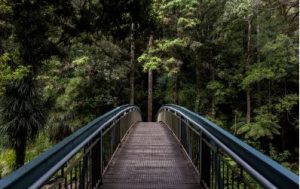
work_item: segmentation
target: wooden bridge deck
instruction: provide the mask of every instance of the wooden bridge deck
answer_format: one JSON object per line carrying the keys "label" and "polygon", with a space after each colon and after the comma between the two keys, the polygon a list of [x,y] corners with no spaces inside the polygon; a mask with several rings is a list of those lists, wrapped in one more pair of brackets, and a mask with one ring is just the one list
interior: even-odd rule
{"label": "wooden bridge deck", "polygon": [[159,123],[148,123],[142,122],[135,125],[130,132],[120,148],[117,152],[105,174],[103,180],[103,188],[108,189],[117,189],[122,188],[135,189],[155,189],[161,188],[166,189],[199,189],[199,180],[197,175],[190,162],[182,151],[179,144],[174,137],[169,129],[165,126]]}

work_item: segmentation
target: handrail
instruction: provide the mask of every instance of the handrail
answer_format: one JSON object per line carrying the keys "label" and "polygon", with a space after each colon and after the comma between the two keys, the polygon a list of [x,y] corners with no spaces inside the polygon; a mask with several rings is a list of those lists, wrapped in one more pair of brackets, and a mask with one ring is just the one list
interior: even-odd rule
{"label": "handrail", "polygon": [[[199,134],[203,133],[208,139],[206,141],[211,144],[216,146],[224,151],[255,179],[262,186],[265,188],[299,188],[299,177],[279,164],[255,149],[242,141],[236,137],[210,121],[203,117],[183,107],[176,105],[170,104],[161,107],[159,111],[158,120],[164,122],[168,120],[160,114],[164,112],[169,112],[180,119],[182,123],[187,123],[187,125],[192,125],[194,129],[196,129]],[[172,122],[175,122],[174,118]],[[172,124],[171,122],[166,124]]]}
{"label": "handrail", "polygon": [[[102,146],[102,132],[118,122],[125,116],[131,112],[139,112],[139,116],[137,116],[133,121],[141,121],[140,111],[139,108],[133,105],[124,105],[118,107],[107,113],[97,118],[72,134],[68,137],[34,159],[11,174],[7,176],[0,180],[0,188],[37,188],[41,186],[55,174],[59,170],[62,168],[62,174],[64,170],[62,167],[77,153],[85,147],[94,141],[96,136],[100,135],[101,143]],[[101,156],[101,161],[103,160],[102,153],[99,157]],[[120,130],[119,133],[116,132],[120,138]]]}

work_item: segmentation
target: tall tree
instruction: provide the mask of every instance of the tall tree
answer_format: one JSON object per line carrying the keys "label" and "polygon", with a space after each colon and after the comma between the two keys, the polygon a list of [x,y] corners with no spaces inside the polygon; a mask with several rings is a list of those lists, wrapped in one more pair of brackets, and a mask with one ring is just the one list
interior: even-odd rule
{"label": "tall tree", "polygon": [[130,47],[131,45],[130,52],[131,50],[130,57],[131,68],[130,79],[130,104],[134,104],[134,91],[135,91],[134,87],[135,81],[135,50],[134,33],[135,24],[133,23],[131,23],[131,31],[130,44],[131,42]]}
{"label": "tall tree", "polygon": [[[246,70],[250,67],[251,61],[252,55],[251,57],[252,49],[252,9],[251,11],[252,5],[251,0],[249,0],[250,2],[250,6],[248,10],[247,23],[247,55],[246,66]],[[246,123],[249,124],[251,120],[251,90],[249,86],[246,90],[246,100],[247,104],[246,119]]]}
{"label": "tall tree", "polygon": [[[148,104],[147,113],[148,111],[147,117],[147,121],[150,122],[152,121],[153,104],[153,75],[151,67],[148,71]],[[149,38],[149,41],[148,48],[151,49],[153,44],[153,34],[151,34]]]}
{"label": "tall tree", "polygon": [[[21,2],[17,0],[10,1],[1,1],[1,5],[3,4],[8,8],[10,13],[8,17],[1,17],[1,20],[5,20],[5,23],[12,27],[10,35],[5,36],[12,38],[17,51],[9,63],[11,67],[17,68],[21,66],[25,67],[28,71],[20,80],[16,81],[12,80],[5,83],[4,91],[1,97],[1,132],[9,141],[8,145],[13,148],[16,153],[16,168],[24,164],[25,152],[28,141],[34,140],[37,133],[44,125],[46,121],[48,108],[47,107],[48,101],[43,96],[40,84],[37,80],[40,71],[44,64],[51,56],[56,55],[63,57],[67,55],[66,46],[75,41],[74,38],[84,33],[97,33],[102,32],[106,34],[109,33],[117,39],[122,40],[130,30],[128,20],[134,20],[139,23],[142,14],[147,13],[146,9],[150,2],[129,1],[85,1],[69,0],[65,1],[57,0],[50,1],[26,0]],[[12,48],[4,48],[0,47],[1,56]],[[89,43],[94,42],[87,34],[84,42]],[[136,8],[140,10],[136,15]],[[129,14],[133,19],[128,19]],[[124,33],[124,28],[127,29]]]}
{"label": "tall tree", "polygon": [[29,140],[34,140],[37,133],[43,126],[45,124],[48,110],[47,103],[42,97],[40,92],[37,87],[36,76],[45,59],[49,58],[53,54],[57,52],[57,48],[55,46],[55,41],[52,40],[51,27],[57,26],[54,24],[56,17],[54,16],[56,11],[58,12],[65,8],[65,11],[68,12],[69,8],[68,2],[61,3],[61,7],[57,6],[55,9],[51,9],[52,6],[57,5],[57,2],[23,1],[24,2],[14,1],[9,1],[5,3],[11,8],[11,17],[6,18],[6,22],[11,24],[14,29],[12,34],[17,48],[17,53],[10,63],[12,65],[21,65],[28,68],[28,73],[22,77],[19,81],[10,81],[6,84],[4,94],[1,99],[1,118],[2,124],[0,128],[3,135],[8,138],[7,144],[15,150],[16,158],[15,167],[19,167],[24,164],[26,147]]}

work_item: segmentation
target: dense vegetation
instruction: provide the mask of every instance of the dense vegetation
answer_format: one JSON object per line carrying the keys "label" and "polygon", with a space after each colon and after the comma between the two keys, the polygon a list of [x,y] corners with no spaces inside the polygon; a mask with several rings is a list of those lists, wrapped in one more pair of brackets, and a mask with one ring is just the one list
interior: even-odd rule
{"label": "dense vegetation", "polygon": [[[108,1],[96,0],[54,0],[50,1],[26,0],[0,0],[0,104],[0,177],[19,167],[88,122],[116,106],[126,103],[134,103],[141,107],[145,119],[147,114],[147,99],[153,99],[153,109],[149,119],[154,119],[155,113],[162,104],[175,103],[186,107],[212,120],[219,125],[297,173],[298,171],[299,94],[298,39],[298,0],[157,0],[149,1],[129,0],[112,0]],[[148,75],[153,82],[153,97],[148,96]]]}

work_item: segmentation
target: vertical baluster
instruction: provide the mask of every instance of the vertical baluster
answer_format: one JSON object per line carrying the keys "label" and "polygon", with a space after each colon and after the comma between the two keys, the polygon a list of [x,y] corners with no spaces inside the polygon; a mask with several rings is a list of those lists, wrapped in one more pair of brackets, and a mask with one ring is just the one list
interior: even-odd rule
{"label": "vertical baluster", "polygon": [[233,167],[231,170],[231,183],[232,189],[234,189],[234,176]]}
{"label": "vertical baluster", "polygon": [[174,131],[177,138],[178,136],[178,120],[179,122],[177,115],[174,115],[174,122],[175,120]]}
{"label": "vertical baluster", "polygon": [[190,130],[188,126],[186,126],[187,134],[187,151],[190,158],[191,158],[191,149],[190,146],[191,148],[190,142],[190,137],[191,139],[190,135],[191,137],[190,132]]}
{"label": "vertical baluster", "polygon": [[[60,169],[61,173],[61,177],[63,180],[64,174],[63,167]],[[60,189],[62,188],[62,185],[60,180],[58,187]]]}
{"label": "vertical baluster", "polygon": [[215,150],[217,149],[213,149],[212,152],[213,167],[214,175],[213,173],[214,177],[214,188],[217,189],[218,182],[217,178],[218,180],[217,165],[217,159],[216,155],[217,157],[217,152]]}
{"label": "vertical baluster", "polygon": [[72,187],[73,180],[72,179],[73,174],[72,173],[73,169],[71,169],[70,172],[70,189],[74,189]]}
{"label": "vertical baluster", "polygon": [[98,135],[96,139],[97,140],[98,140],[94,147],[93,147],[91,156],[92,156],[91,166],[92,172],[92,186],[93,188],[97,186],[98,183],[101,178],[102,169],[101,164],[101,135]]}
{"label": "vertical baluster", "polygon": [[[103,166],[103,135],[101,130],[100,135],[100,164],[101,176],[102,178],[103,169],[104,169]],[[102,179],[101,180],[101,185],[102,183]]]}
{"label": "vertical baluster", "polygon": [[179,141],[183,141],[181,139],[181,132],[182,122],[180,116],[179,119],[179,136],[178,137]]}
{"label": "vertical baluster", "polygon": [[79,160],[79,170],[78,175],[79,173],[78,178],[78,188],[80,188],[81,177],[82,165],[82,160]]}
{"label": "vertical baluster", "polygon": [[78,182],[77,184],[78,180],[77,181],[78,177],[78,165],[76,165],[75,168],[75,188],[77,189],[78,187]]}
{"label": "vertical baluster", "polygon": [[225,164],[223,157],[221,159],[222,171],[221,178],[222,176],[223,188],[225,185],[225,172],[224,167],[225,169],[224,165],[225,167],[224,163]]}
{"label": "vertical baluster", "polygon": [[169,125],[172,131],[174,132],[174,124],[173,126],[174,120],[173,122],[174,117],[171,113],[170,115],[170,119],[171,117],[170,121],[170,125]]}
{"label": "vertical baluster", "polygon": [[[120,121],[118,121],[118,140],[117,147],[121,141],[120,127]],[[128,125],[129,127],[129,124]]]}
{"label": "vertical baluster", "polygon": [[198,139],[197,144],[197,157],[198,155],[197,160],[198,160],[197,164],[197,168],[200,174],[201,167],[200,169],[200,160],[201,154],[200,149],[201,137],[199,136],[196,138]]}
{"label": "vertical baluster", "polygon": [[228,189],[229,187],[229,173],[228,166],[226,163],[226,181],[227,185],[226,185]]}
{"label": "vertical baluster", "polygon": [[237,168],[237,174],[239,174],[237,178],[237,189],[240,189],[240,183],[241,179],[240,181],[241,177],[240,172],[241,169],[238,165]]}
{"label": "vertical baluster", "polygon": [[194,139],[193,135],[194,137],[192,129],[188,129],[190,130],[190,152],[191,156],[190,154],[192,162],[194,163],[194,160],[193,155],[194,151],[193,146],[194,148],[193,139]]}
{"label": "vertical baluster", "polygon": [[[87,155],[88,154],[84,155],[82,165],[80,175],[80,180],[79,187],[80,189],[84,189],[85,187],[86,180],[85,176],[86,177],[87,161],[88,161],[87,159]],[[85,154],[86,151],[86,147],[84,147],[83,155],[84,154]]]}
{"label": "vertical baluster", "polygon": [[89,178],[89,152],[87,152],[86,157],[87,157],[86,160],[86,168],[85,183],[85,188],[84,186],[85,189],[88,188]]}
{"label": "vertical baluster", "polygon": [[[212,189],[214,189],[214,177],[215,179],[214,170],[214,161],[211,161],[211,180],[210,178],[211,182],[210,185]],[[213,160],[214,159],[213,156],[213,151],[210,151],[210,159]]]}
{"label": "vertical baluster", "polygon": [[[201,177],[203,181],[204,181],[208,188],[210,188],[211,178],[211,154],[210,149],[204,141],[202,143],[202,149],[201,168]],[[204,137],[202,134],[202,139],[203,141]]]}
{"label": "vertical baluster", "polygon": [[199,147],[199,168],[200,180],[200,184],[202,181],[202,160],[203,152],[202,154],[203,144],[202,131],[200,131],[199,142],[200,142]]}
{"label": "vertical baluster", "polygon": [[62,166],[62,170],[63,176],[64,180],[63,178],[64,182],[64,185],[65,189],[67,189],[67,174],[65,173],[65,169],[64,169],[66,166],[66,164]]}
{"label": "vertical baluster", "polygon": [[221,172],[220,158],[220,154],[219,149],[217,146],[215,154],[216,172],[216,183],[217,181],[216,185],[219,186],[216,188],[220,189],[223,188],[223,184]]}
{"label": "vertical baluster", "polygon": [[111,133],[111,138],[110,151],[110,155],[108,159],[108,161],[109,161],[113,153],[113,151],[115,140],[115,126],[113,126],[110,133]]}
{"label": "vertical baluster", "polygon": [[[240,182],[242,185],[243,181],[243,169],[244,168],[240,167]],[[239,188],[239,187],[238,186],[238,188]]]}
{"label": "vertical baluster", "polygon": [[[97,182],[97,174],[96,176],[98,167],[97,162],[97,149],[98,151],[97,147],[98,141],[93,147],[91,150],[92,150],[91,155],[91,170],[92,168],[91,174],[91,178],[92,188],[96,186]],[[97,138],[94,140],[97,140],[98,136]]]}

